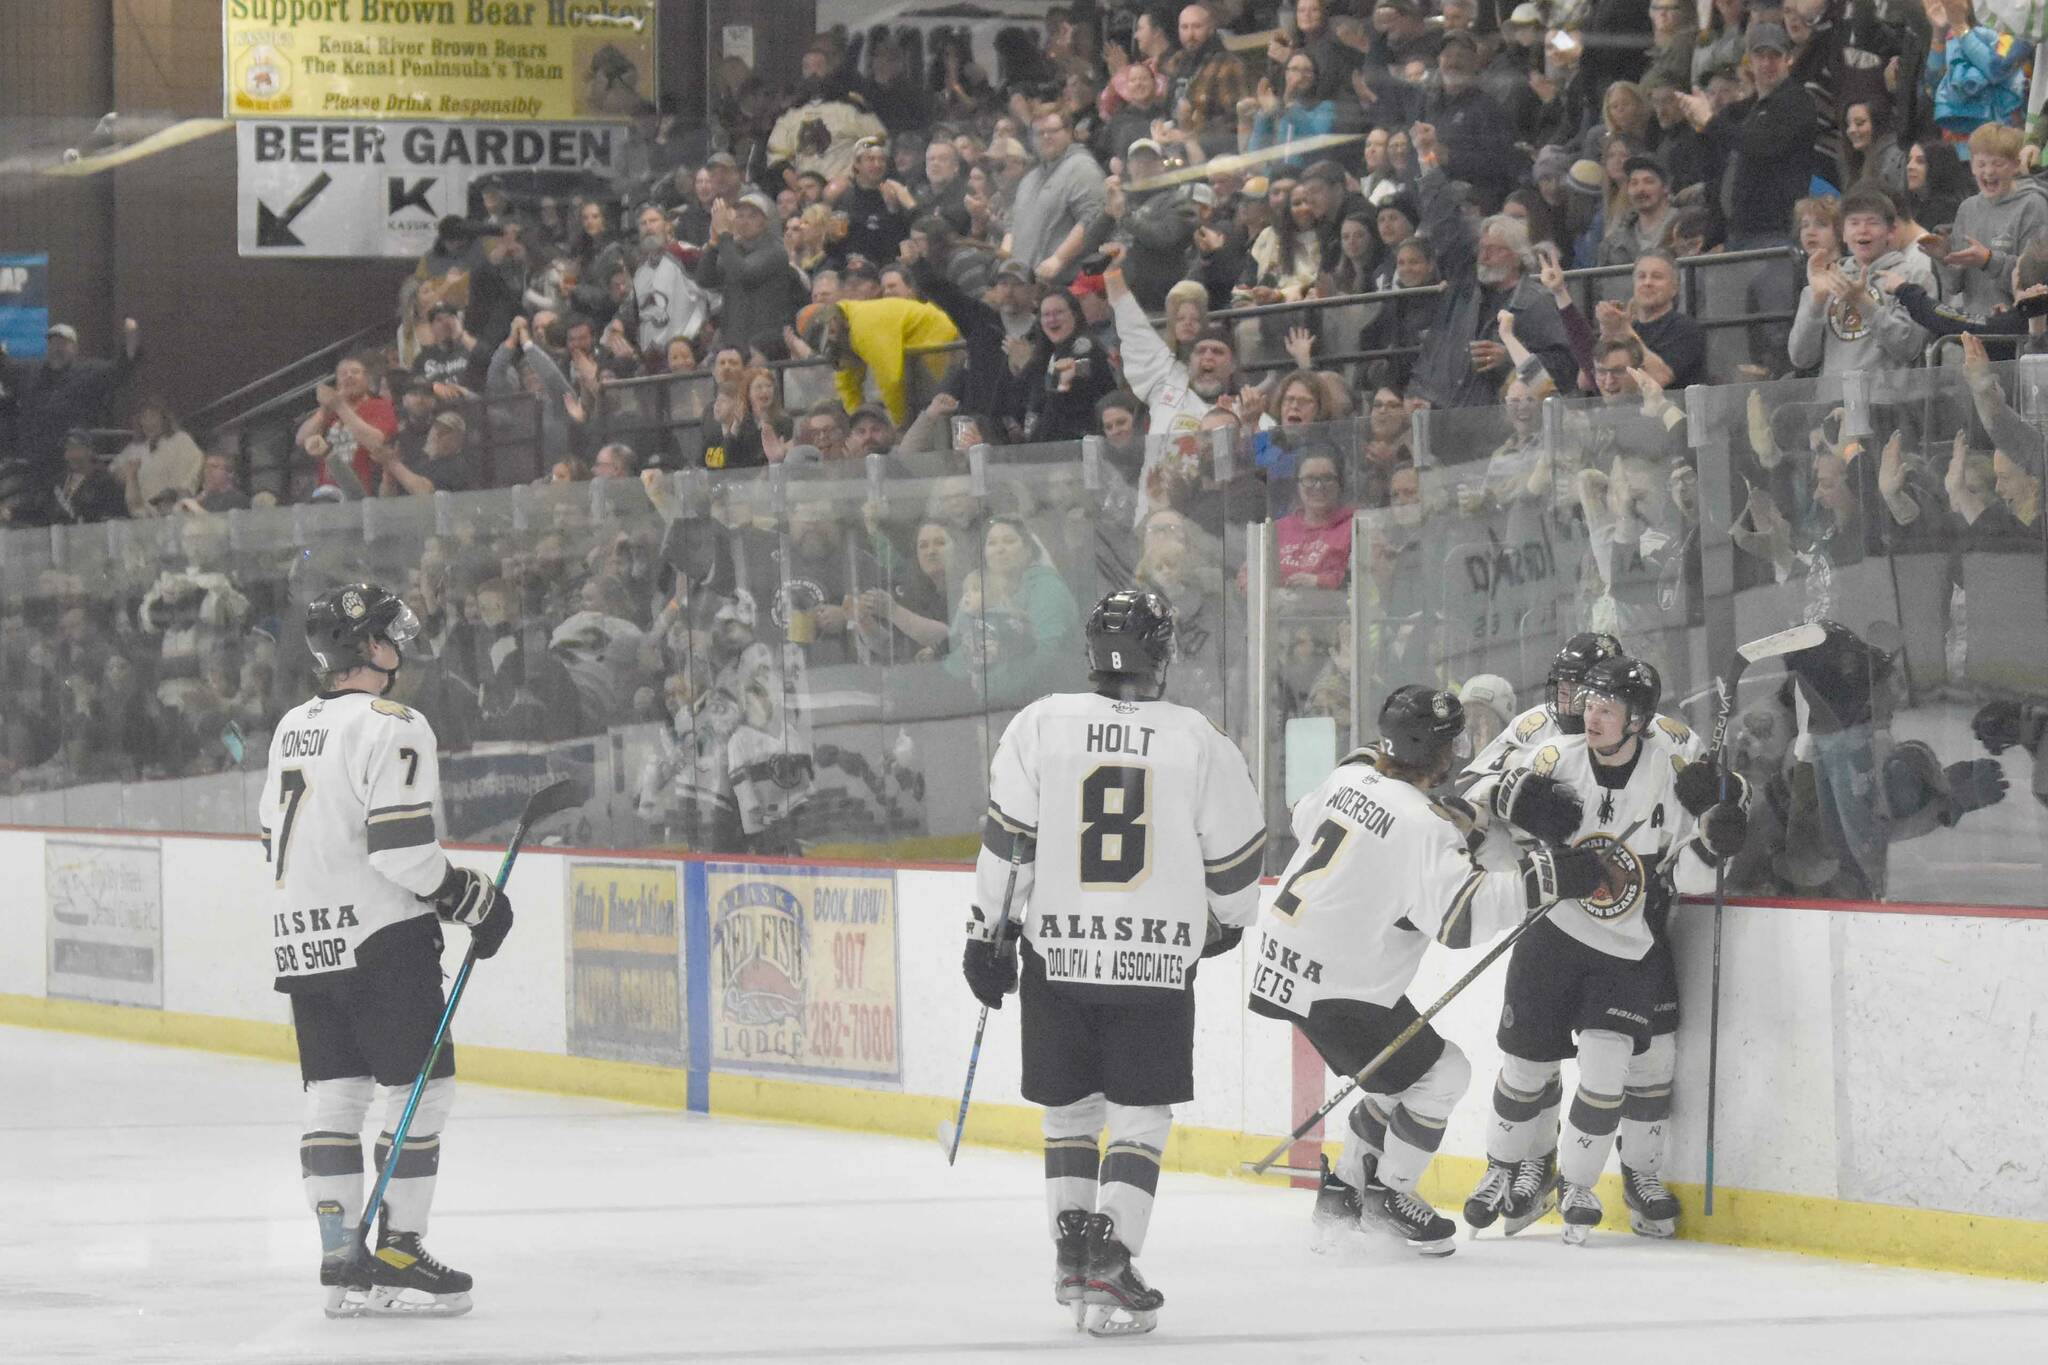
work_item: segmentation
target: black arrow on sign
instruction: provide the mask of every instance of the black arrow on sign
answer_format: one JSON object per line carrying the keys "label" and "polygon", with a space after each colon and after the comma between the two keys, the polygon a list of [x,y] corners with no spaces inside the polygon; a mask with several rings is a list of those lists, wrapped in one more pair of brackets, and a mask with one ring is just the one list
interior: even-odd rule
{"label": "black arrow on sign", "polygon": [[304,246],[302,240],[290,230],[290,225],[332,182],[331,176],[323,171],[292,200],[280,215],[259,200],[257,207],[257,246],[274,248]]}
{"label": "black arrow on sign", "polygon": [[410,183],[403,177],[388,177],[388,203],[387,216],[395,216],[404,208],[417,208],[431,218],[436,216],[432,205],[427,196],[428,192],[437,182],[437,177],[425,177]]}

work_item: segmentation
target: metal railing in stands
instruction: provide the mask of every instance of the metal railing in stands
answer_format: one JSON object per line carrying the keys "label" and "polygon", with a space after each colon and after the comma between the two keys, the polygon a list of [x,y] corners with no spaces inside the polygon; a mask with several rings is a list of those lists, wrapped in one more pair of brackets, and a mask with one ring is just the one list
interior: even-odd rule
{"label": "metal railing in stands", "polygon": [[[327,377],[340,359],[363,348],[380,336],[387,338],[395,333],[400,321],[394,316],[368,325],[250,382],[206,404],[185,417],[186,429],[210,436],[258,410],[237,408],[255,398],[260,409],[281,398],[302,396]],[[274,390],[279,384],[287,384],[289,393],[272,395],[267,401],[256,396]]]}

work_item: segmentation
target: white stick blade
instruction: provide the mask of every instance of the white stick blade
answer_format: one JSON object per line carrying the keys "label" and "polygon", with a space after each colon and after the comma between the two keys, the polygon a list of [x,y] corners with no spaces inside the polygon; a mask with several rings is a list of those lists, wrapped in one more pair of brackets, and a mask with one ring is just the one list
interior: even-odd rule
{"label": "white stick blade", "polygon": [[1824,628],[1816,623],[1806,623],[1738,646],[1737,652],[1746,662],[1751,663],[1815,647],[1823,643],[1827,637]]}

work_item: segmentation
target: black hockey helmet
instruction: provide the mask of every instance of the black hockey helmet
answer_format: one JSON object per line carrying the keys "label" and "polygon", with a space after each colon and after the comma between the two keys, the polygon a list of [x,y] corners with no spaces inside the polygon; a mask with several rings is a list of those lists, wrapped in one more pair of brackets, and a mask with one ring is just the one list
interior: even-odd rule
{"label": "black hockey helmet", "polygon": [[1175,655],[1175,622],[1172,607],[1163,593],[1144,589],[1124,589],[1109,593],[1096,604],[1085,623],[1085,641],[1091,676],[1137,685],[1163,689],[1167,670]]}
{"label": "black hockey helmet", "polygon": [[1447,755],[1469,758],[1471,751],[1462,702],[1454,693],[1420,684],[1408,684],[1395,689],[1384,701],[1378,719],[1382,750],[1399,763],[1426,771],[1434,769]]}
{"label": "black hockey helmet", "polygon": [[1603,632],[1581,632],[1571,636],[1557,652],[1546,678],[1548,707],[1553,720],[1565,734],[1583,733],[1583,721],[1575,710],[1559,711],[1557,699],[1560,686],[1569,682],[1576,688],[1583,683],[1590,668],[1604,660],[1623,657],[1622,643],[1614,636]]}
{"label": "black hockey helmet", "polygon": [[319,670],[330,674],[370,665],[369,645],[380,636],[400,649],[417,636],[420,623],[405,601],[376,585],[356,582],[329,590],[309,604],[305,624],[305,640]]}
{"label": "black hockey helmet", "polygon": [[1661,700],[1661,678],[1653,666],[1641,660],[1619,656],[1601,660],[1588,669],[1579,684],[1581,693],[1606,697],[1623,705],[1628,713],[1628,722],[1632,733],[1647,727]]}

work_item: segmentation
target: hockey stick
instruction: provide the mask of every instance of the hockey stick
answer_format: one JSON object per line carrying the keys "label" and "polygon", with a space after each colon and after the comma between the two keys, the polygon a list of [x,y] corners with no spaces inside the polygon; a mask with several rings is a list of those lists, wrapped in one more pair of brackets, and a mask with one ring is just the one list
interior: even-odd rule
{"label": "hockey stick", "polygon": [[[938,1130],[939,1142],[946,1148],[949,1167],[955,1164],[968,1112],[990,1007],[983,1003],[979,1014],[961,1098],[956,1117],[952,1123],[941,1121]],[[1013,895],[1019,868],[1022,837],[1013,832],[1009,868],[1002,907],[991,939],[999,948],[1009,923]]]}
{"label": "hockey stick", "polygon": [[[1711,1217],[1714,1211],[1716,1110],[1718,1066],[1718,1022],[1721,992],[1723,926],[1725,912],[1725,887],[1726,859],[1717,859],[1715,871],[1715,904],[1713,926],[1710,1006],[1709,1058],[1708,1064],[1703,1203],[1705,1215]],[[1733,688],[1727,681],[1717,678],[1718,712],[1710,750],[1711,757],[1718,767],[1724,763],[1727,730],[1733,703]],[[1718,796],[1724,802],[1728,795],[1726,768],[1722,766]]]}
{"label": "hockey stick", "polygon": [[[1443,995],[1389,1043],[1318,1109],[1294,1128],[1290,1135],[1259,1160],[1246,1166],[1254,1174],[1265,1174],[1281,1157],[1378,1071],[1493,963],[1562,901],[1558,900],[1534,910],[1485,955]],[[1628,826],[1613,842],[1622,846],[1644,822],[1639,818]]]}
{"label": "hockey stick", "polygon": [[[391,1141],[390,1148],[356,1233],[356,1259],[367,1261],[369,1236],[406,1142],[415,1111],[445,1043],[450,1024],[478,956],[473,940],[455,977],[428,1052],[414,1082]],[[577,782],[563,778],[529,797],[513,833],[494,883],[501,890],[529,833],[541,821],[582,804],[587,795]]]}

